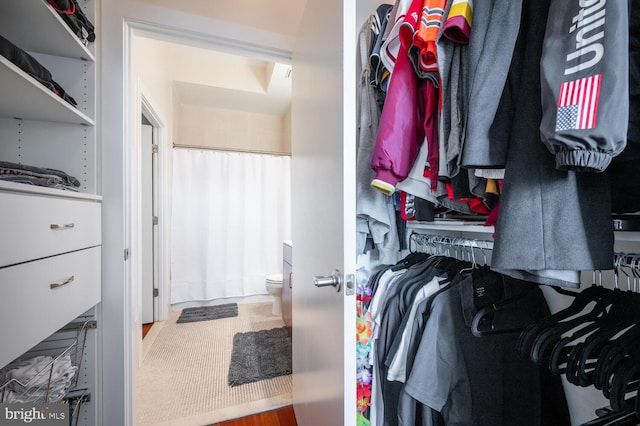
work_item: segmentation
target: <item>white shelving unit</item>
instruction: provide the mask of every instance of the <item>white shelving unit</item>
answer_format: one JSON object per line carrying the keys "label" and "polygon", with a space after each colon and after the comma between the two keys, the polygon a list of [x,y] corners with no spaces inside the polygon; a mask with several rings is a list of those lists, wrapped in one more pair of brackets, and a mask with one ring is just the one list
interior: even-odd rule
{"label": "white shelving unit", "polygon": [[[91,49],[83,44],[65,24],[56,11],[44,1],[12,0],[2,0],[2,11],[13,11],[13,13],[4,13],[0,15],[0,21],[1,35],[14,43],[24,50],[30,52],[44,53],[52,55],[94,61],[94,54]],[[80,0],[79,4],[87,16],[95,16],[93,5],[88,5],[88,2]],[[28,21],[24,21],[20,19],[14,19],[18,16],[27,17]],[[38,23],[32,26],[27,23]],[[89,6],[91,10],[84,7]]]}
{"label": "white shelving unit", "polygon": [[0,101],[0,116],[24,120],[46,121],[73,124],[95,125],[94,121],[52,92],[40,84],[32,77],[24,72],[4,57],[0,57],[0,89],[3,95]]}
{"label": "white shelving unit", "polygon": [[[4,57],[0,58],[0,161],[59,170],[77,178],[81,183],[76,192],[4,181],[0,181],[0,217],[3,222],[0,238],[4,243],[0,253],[0,369],[17,359],[29,359],[44,350],[53,356],[69,348],[69,330],[80,324],[90,324],[79,348],[77,386],[86,397],[76,414],[79,425],[97,425],[97,383],[96,310],[101,298],[101,200],[98,175],[99,151],[97,140],[96,100],[96,45],[84,45],[67,26],[54,9],[44,0],[2,0],[0,4],[0,35],[35,58],[51,72],[53,77],[77,103],[75,107],[47,88]],[[97,0],[77,0],[84,13],[95,23]]]}

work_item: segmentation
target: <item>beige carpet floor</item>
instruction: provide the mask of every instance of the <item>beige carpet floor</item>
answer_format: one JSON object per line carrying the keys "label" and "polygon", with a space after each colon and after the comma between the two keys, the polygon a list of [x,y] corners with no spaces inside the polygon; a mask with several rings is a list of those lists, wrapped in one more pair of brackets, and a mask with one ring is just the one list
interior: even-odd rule
{"label": "beige carpet floor", "polygon": [[158,327],[154,326],[145,339],[144,360],[136,375],[136,426],[202,426],[292,404],[292,375],[287,375],[234,387],[227,386],[227,376],[231,355],[234,334],[238,332],[255,331],[285,326],[282,319],[271,315],[271,302],[263,303],[239,304],[237,317],[190,323],[176,324],[180,311],[171,311],[170,318]]}

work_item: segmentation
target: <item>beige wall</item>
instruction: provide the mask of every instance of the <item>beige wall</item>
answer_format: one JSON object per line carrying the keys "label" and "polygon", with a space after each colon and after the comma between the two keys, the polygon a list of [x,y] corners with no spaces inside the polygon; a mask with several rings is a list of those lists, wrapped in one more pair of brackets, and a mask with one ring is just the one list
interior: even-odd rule
{"label": "beige wall", "polygon": [[179,116],[180,123],[179,138],[175,144],[218,148],[257,151],[290,153],[290,131],[283,116],[263,114],[210,107],[187,105],[181,105]]}
{"label": "beige wall", "polygon": [[[266,152],[291,153],[291,117],[290,106],[283,115],[278,115],[241,111],[209,106],[186,104],[182,101],[172,85],[172,81],[186,81],[205,85],[210,84],[237,90],[241,89],[251,92],[264,93],[267,83],[265,70],[253,67],[250,60],[221,53],[215,57],[196,58],[197,49],[185,46],[181,50],[174,45],[167,46],[156,40],[137,36],[134,40],[133,59],[134,69],[140,81],[141,88],[153,101],[164,121],[173,144],[193,146]],[[219,61],[225,62],[223,67]]]}
{"label": "beige wall", "polygon": [[146,38],[140,37],[134,37],[132,45],[132,59],[133,71],[137,78],[138,90],[142,91],[147,98],[153,103],[153,107],[157,109],[155,112],[160,116],[167,130],[167,134],[171,136],[174,132],[173,125],[173,107],[174,103],[171,84],[171,77],[169,69],[165,66],[167,59],[166,52],[162,49],[160,45]]}
{"label": "beige wall", "polygon": [[[213,86],[256,93],[266,93],[268,82],[268,74],[263,61],[221,52],[210,52],[201,48],[168,43],[164,43],[162,47],[170,60],[164,65],[169,71],[173,81],[185,82],[207,86]],[[163,42],[152,41],[152,43],[158,44]]]}

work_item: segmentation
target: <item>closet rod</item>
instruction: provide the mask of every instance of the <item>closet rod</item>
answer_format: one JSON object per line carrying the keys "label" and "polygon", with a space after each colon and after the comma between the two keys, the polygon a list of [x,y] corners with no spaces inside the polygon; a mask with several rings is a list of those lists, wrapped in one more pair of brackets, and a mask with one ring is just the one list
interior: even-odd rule
{"label": "closet rod", "polygon": [[419,245],[441,245],[446,247],[467,248],[474,248],[492,250],[493,248],[493,241],[487,240],[473,239],[458,237],[452,237],[448,236],[416,233],[415,231],[410,234],[410,241],[411,241]]}
{"label": "closet rod", "polygon": [[[484,250],[493,250],[493,241],[487,240],[473,239],[430,234],[423,234],[413,231],[410,235],[410,242],[418,246],[435,248],[435,246],[440,246],[446,248],[476,248]],[[614,255],[614,266],[634,269],[640,272],[640,253],[632,253],[616,252]]]}
{"label": "closet rod", "polygon": [[621,267],[633,269],[640,271],[640,253],[628,253],[618,252],[614,254],[614,266]]}
{"label": "closet rod", "polygon": [[234,148],[213,147],[182,144],[178,144],[174,143],[172,148],[181,149],[190,149],[207,150],[227,152],[244,153],[262,154],[266,155],[285,156],[291,156],[290,152],[265,151]]}

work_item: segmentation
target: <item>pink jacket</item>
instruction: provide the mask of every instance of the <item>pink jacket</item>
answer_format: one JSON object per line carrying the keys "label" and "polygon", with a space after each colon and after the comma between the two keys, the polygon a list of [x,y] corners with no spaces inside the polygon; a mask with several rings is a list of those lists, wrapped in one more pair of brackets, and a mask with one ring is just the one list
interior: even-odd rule
{"label": "pink jacket", "polygon": [[419,15],[410,13],[415,10],[421,10],[424,0],[414,0],[405,18],[404,24],[400,31],[401,45],[394,67],[382,112],[371,163],[376,175],[371,185],[390,195],[395,191],[396,184],[406,178],[414,163],[426,135],[430,139],[437,138],[437,90],[429,79],[418,79],[408,54]]}

